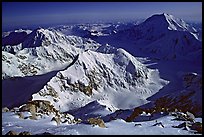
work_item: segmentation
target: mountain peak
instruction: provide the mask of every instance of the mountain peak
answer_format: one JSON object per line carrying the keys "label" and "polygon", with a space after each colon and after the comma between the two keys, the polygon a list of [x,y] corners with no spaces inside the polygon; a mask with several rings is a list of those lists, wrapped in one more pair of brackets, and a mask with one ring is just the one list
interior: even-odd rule
{"label": "mountain peak", "polygon": [[43,27],[40,27],[36,28],[36,29],[32,31],[32,35],[36,36],[37,34],[37,36],[40,35],[45,35],[51,33],[49,32],[52,32],[47,29],[41,28]]}
{"label": "mountain peak", "polygon": [[143,22],[145,28],[149,26],[154,27],[155,29],[168,30],[166,29],[171,30],[184,31],[188,31],[194,33],[196,32],[196,30],[181,19],[177,18],[170,14],[166,13],[161,13],[163,14],[155,14],[150,17],[144,21],[144,24]]}
{"label": "mountain peak", "polygon": [[27,39],[23,42],[23,46],[24,48],[27,47],[37,47],[42,45],[42,43],[48,43],[46,44],[51,43],[48,41],[51,41],[50,36],[54,35],[53,34],[52,31],[50,31],[46,29],[40,27],[34,30],[29,34]]}

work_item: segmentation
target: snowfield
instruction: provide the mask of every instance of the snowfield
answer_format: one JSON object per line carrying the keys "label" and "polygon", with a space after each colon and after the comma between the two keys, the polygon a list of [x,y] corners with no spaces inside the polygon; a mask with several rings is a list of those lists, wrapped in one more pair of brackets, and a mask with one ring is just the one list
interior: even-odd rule
{"label": "snowfield", "polygon": [[[182,121],[173,121],[174,117],[172,116],[165,116],[161,118],[154,120],[142,122],[132,122],[128,123],[125,121],[121,119],[114,120],[110,122],[104,123],[106,124],[106,128],[101,128],[97,126],[93,126],[88,124],[78,124],[70,125],[62,124],[58,126],[53,122],[51,122],[51,118],[49,117],[45,117],[44,119],[35,121],[36,120],[28,120],[30,119],[25,120],[17,118],[13,113],[2,113],[2,133],[3,135],[7,133],[7,132],[11,130],[15,130],[17,132],[28,131],[32,133],[32,135],[37,134],[41,134],[45,132],[48,132],[55,135],[195,135],[193,131],[190,130],[188,131],[181,128],[174,128],[171,126],[176,126],[184,122]],[[156,120],[164,125],[164,129],[162,126],[153,126],[156,122]],[[202,119],[198,118],[195,120],[198,121],[202,122]]]}

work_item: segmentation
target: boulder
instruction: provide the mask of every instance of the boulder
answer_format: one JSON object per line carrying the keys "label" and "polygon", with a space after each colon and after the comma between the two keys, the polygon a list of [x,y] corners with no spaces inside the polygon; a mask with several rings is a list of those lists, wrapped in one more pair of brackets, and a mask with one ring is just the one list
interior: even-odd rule
{"label": "boulder", "polygon": [[104,121],[102,119],[98,118],[89,118],[87,121],[92,125],[97,125],[102,128],[105,128],[106,127]]}
{"label": "boulder", "polygon": [[57,116],[55,118],[54,116],[51,120],[51,121],[55,121],[57,124],[58,126],[60,124],[61,120],[61,118]]}
{"label": "boulder", "polygon": [[24,116],[22,112],[18,112],[17,115],[20,117],[18,118],[24,119]]}
{"label": "boulder", "polygon": [[187,111],[186,114],[187,121],[188,120],[192,122],[195,122],[195,117],[192,113]]}
{"label": "boulder", "polygon": [[8,112],[9,110],[9,108],[5,107],[3,109],[2,107],[2,112]]}

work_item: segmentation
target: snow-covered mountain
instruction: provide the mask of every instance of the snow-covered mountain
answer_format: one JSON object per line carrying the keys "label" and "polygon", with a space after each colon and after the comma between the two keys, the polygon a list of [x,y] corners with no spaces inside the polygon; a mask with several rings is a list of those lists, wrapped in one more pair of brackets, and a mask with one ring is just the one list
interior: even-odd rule
{"label": "snow-covered mountain", "polygon": [[[43,74],[50,71],[62,68],[65,66],[69,65],[78,53],[84,50],[90,49],[95,50],[101,45],[90,39],[85,39],[80,37],[74,36],[66,36],[54,30],[50,30],[39,28],[34,30],[29,34],[27,36],[25,40],[21,43],[17,45],[12,46],[8,45],[2,48],[2,63],[3,67],[2,74],[3,78],[17,76],[28,76],[32,75]],[[10,67],[12,69],[6,69]]]}
{"label": "snow-covered mountain", "polygon": [[198,40],[197,31],[192,27],[185,23],[183,20],[175,18],[174,16],[166,14],[163,14],[159,15],[154,15],[138,26],[138,30],[142,32],[141,35],[142,40],[146,40],[147,44],[146,47],[144,44],[144,51],[150,53],[157,54],[157,56],[160,56],[164,58],[171,59],[175,59],[179,56],[185,56],[190,53],[194,52],[202,48],[201,45],[202,43]]}
{"label": "snow-covered mountain", "polygon": [[152,70],[147,68],[143,65],[134,57],[124,50],[122,49],[115,49],[115,53],[106,54],[93,51],[89,50],[81,53],[77,58],[74,64],[69,67],[63,71],[58,72],[56,76],[51,79],[44,87],[44,88],[37,93],[32,96],[34,101],[39,99],[48,100],[54,104],[54,106],[62,111],[65,111],[81,107],[90,102],[96,100],[104,104],[112,109],[125,108],[132,108],[139,105],[146,103],[146,98],[158,92],[160,88],[167,84],[167,82],[159,77],[159,72],[156,70]]}
{"label": "snow-covered mountain", "polygon": [[[173,16],[165,13],[153,15],[140,24],[131,26],[127,28],[122,29],[108,36],[102,36],[94,39],[98,42],[105,44],[107,43],[113,46],[123,48],[133,55],[136,56],[142,56],[139,54],[146,54],[143,56],[149,56],[154,57],[159,59],[182,60],[189,59],[185,57],[201,49],[202,49],[202,41],[198,37],[198,32],[195,28],[188,24],[184,21]],[[192,59],[191,61],[197,61]],[[201,58],[198,59],[201,60]]]}

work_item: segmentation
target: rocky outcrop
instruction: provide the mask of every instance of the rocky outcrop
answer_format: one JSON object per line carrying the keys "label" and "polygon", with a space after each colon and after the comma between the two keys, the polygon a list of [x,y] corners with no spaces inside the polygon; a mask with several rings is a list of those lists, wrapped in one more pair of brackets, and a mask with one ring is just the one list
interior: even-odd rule
{"label": "rocky outcrop", "polygon": [[18,133],[12,130],[11,130],[4,135],[21,135],[19,136],[24,135],[32,135],[30,132],[26,131],[25,131]]}
{"label": "rocky outcrop", "polygon": [[87,120],[89,124],[90,123],[92,125],[97,125],[102,128],[105,128],[106,127],[104,121],[102,119],[98,118],[90,118]]}
{"label": "rocky outcrop", "polygon": [[[61,85],[61,89],[64,90],[78,91],[82,92],[87,95],[90,96],[92,95],[93,89],[97,90],[99,86],[99,83],[102,81],[97,77],[95,76],[100,75],[94,70],[92,70],[86,73],[87,77],[89,80],[89,81],[88,85],[86,85],[79,80],[73,83],[71,83],[71,79],[67,77],[65,78],[60,72],[57,74],[57,78],[59,78],[59,80],[60,80],[62,84]],[[84,67],[85,69],[85,66]],[[64,82],[65,81],[67,82]]]}
{"label": "rocky outcrop", "polygon": [[141,113],[145,110],[139,107],[136,107],[133,112],[130,116],[126,118],[126,122],[131,122],[132,121],[141,114]]}
{"label": "rocky outcrop", "polygon": [[11,130],[4,135],[18,135],[18,133],[12,130]]}
{"label": "rocky outcrop", "polygon": [[32,101],[26,102],[28,103],[23,105],[19,108],[19,112],[17,113],[21,113],[26,111],[30,112],[31,116],[27,117],[24,118],[29,118],[33,120],[37,120],[37,116],[41,116],[45,114],[48,115],[52,114],[56,115],[59,114],[59,111],[55,109],[53,105],[50,105],[52,104],[48,101],[44,100],[36,100]]}
{"label": "rocky outcrop", "polygon": [[27,131],[22,131],[24,132],[19,133],[19,135],[33,135],[31,133]]}
{"label": "rocky outcrop", "polygon": [[46,95],[51,96],[57,98],[58,97],[58,93],[56,92],[52,86],[48,85],[45,86],[47,90],[47,92],[40,91],[39,94],[42,96],[48,96]]}
{"label": "rocky outcrop", "polygon": [[33,75],[37,74],[38,70],[40,70],[40,69],[32,64],[28,63],[28,64],[23,63],[21,64],[16,68],[19,68],[21,72],[25,75],[32,74]]}
{"label": "rocky outcrop", "polygon": [[[19,118],[26,119],[28,118],[33,120],[37,120],[43,117],[43,115],[48,115],[54,117],[50,120],[52,121],[55,121],[59,126],[62,123],[72,124],[72,123],[76,124],[81,122],[81,119],[75,118],[71,115],[67,113],[63,113],[56,109],[49,101],[43,100],[34,100],[32,101],[28,101],[26,104],[22,105],[16,113],[19,117]],[[30,116],[28,116],[24,117],[23,112],[30,112]]]}
{"label": "rocky outcrop", "polygon": [[47,115],[52,113],[55,114],[59,113],[59,111],[55,109],[53,105],[50,105],[52,104],[48,101],[44,100],[35,100],[27,102],[27,104],[24,104],[24,105],[20,107],[19,111],[29,111],[32,115],[33,116],[37,114],[35,113],[38,113],[47,114]]}
{"label": "rocky outcrop", "polygon": [[188,111],[193,112],[196,116],[200,116],[202,108],[201,104],[194,104],[190,98],[195,94],[195,91],[192,91],[185,95],[183,95],[176,97],[173,98],[173,97],[166,95],[168,96],[161,97],[155,101],[155,105],[158,106],[165,108],[167,108],[171,111],[175,109],[181,110],[182,112],[186,112]]}
{"label": "rocky outcrop", "polygon": [[149,114],[149,120],[153,120],[151,119],[155,113],[156,116],[157,114],[166,115],[171,115],[175,117],[175,119],[173,120],[186,121],[195,122],[195,118],[194,114],[188,111],[183,113],[181,109],[177,109],[169,108],[158,106],[153,106],[155,107],[146,108],[140,107],[136,107],[132,113],[125,119],[127,123],[128,122],[132,122],[133,121],[143,113],[148,114]]}

